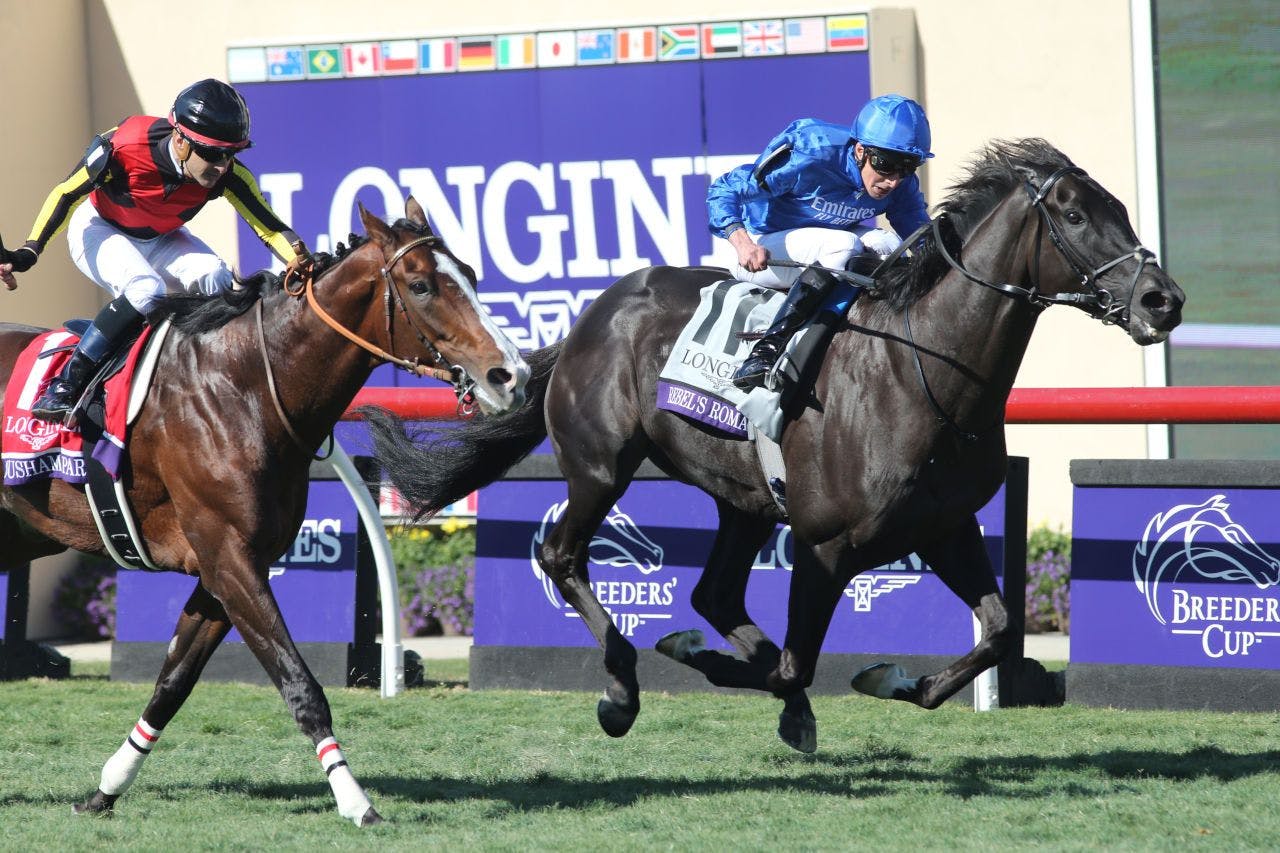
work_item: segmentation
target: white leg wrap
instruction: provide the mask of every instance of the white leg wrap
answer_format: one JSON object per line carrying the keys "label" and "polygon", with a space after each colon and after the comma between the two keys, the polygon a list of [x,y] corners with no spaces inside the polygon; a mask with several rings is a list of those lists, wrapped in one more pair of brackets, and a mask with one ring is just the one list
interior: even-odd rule
{"label": "white leg wrap", "polygon": [[318,758],[327,775],[341,816],[351,820],[359,827],[364,814],[371,808],[371,803],[349,769],[345,758],[335,738],[329,737],[317,744],[316,750]]}
{"label": "white leg wrap", "polygon": [[124,743],[107,761],[103,768],[99,788],[104,794],[121,795],[131,786],[147,756],[163,730],[151,727],[144,721],[140,719]]}

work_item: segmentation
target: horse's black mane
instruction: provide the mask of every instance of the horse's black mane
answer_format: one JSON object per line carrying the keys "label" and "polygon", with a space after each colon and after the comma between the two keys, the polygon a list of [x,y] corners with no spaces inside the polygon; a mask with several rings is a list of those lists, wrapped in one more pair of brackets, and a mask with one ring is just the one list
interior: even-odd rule
{"label": "horse's black mane", "polygon": [[[1027,179],[1038,185],[1042,179],[1057,169],[1072,165],[1069,159],[1044,139],[1027,138],[1018,140],[997,140],[990,143],[973,158],[964,177],[949,188],[946,198],[935,207],[935,215],[946,214],[943,230],[947,250],[955,255],[966,236],[998,205]],[[938,248],[936,235],[929,231],[922,245],[915,249],[909,259],[901,261],[880,275],[878,282],[882,303],[897,313],[913,304],[935,284],[949,267]]]}
{"label": "horse's black mane", "polygon": [[[241,289],[225,291],[217,297],[194,296],[183,294],[168,295],[158,300],[150,316],[151,321],[157,323],[167,317],[173,317],[173,327],[193,335],[220,329],[233,319],[245,313],[258,301],[282,290],[282,277],[263,269],[246,278],[236,277]],[[339,242],[333,253],[317,252],[313,254],[315,279],[319,278],[368,241],[368,236],[349,234],[347,245]],[[394,230],[421,234],[428,233],[426,228],[406,219],[399,219],[392,226]]]}

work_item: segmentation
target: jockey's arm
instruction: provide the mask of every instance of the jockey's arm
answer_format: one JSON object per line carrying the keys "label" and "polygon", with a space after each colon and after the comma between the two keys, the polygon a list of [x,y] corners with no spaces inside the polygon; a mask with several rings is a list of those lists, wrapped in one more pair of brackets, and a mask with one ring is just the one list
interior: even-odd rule
{"label": "jockey's arm", "polygon": [[272,210],[264,198],[252,173],[238,161],[234,161],[234,165],[225,187],[225,196],[237,212],[271,251],[287,264],[304,257],[309,259],[310,255],[303,242]]}

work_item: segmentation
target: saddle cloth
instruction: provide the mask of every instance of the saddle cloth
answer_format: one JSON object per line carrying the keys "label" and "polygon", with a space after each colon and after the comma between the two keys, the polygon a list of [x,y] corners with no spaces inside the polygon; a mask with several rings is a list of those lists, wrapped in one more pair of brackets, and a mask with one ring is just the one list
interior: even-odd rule
{"label": "saddle cloth", "polygon": [[837,324],[856,295],[856,287],[840,282],[812,318],[790,339],[766,386],[745,392],[732,385],[732,375],[754,346],[753,340],[742,340],[741,334],[762,331],[771,324],[785,293],[730,279],[708,285],[700,291],[700,304],[676,341],[657,382],[657,407],[684,415],[726,435],[746,439],[751,426],[775,442],[781,439],[785,410],[811,380]]}
{"label": "saddle cloth", "polygon": [[[44,333],[32,341],[18,357],[6,388],[3,407],[4,426],[0,441],[0,455],[3,461],[4,485],[20,485],[40,478],[56,478],[75,484],[86,483],[85,437],[79,430],[38,420],[31,415],[30,409],[69,358],[79,336],[64,329]],[[151,327],[147,326],[129,351],[121,368],[103,383],[105,398],[102,431],[91,451],[92,458],[98,460],[113,479],[118,479],[125,443],[131,382],[140,356],[150,335]]]}

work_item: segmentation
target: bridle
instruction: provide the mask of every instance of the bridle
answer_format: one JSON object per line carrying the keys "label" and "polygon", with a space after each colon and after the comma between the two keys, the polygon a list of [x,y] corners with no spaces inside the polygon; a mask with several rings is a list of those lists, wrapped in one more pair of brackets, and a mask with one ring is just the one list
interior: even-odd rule
{"label": "bridle", "polygon": [[305,293],[308,304],[321,320],[349,340],[385,362],[393,364],[417,376],[434,378],[451,384],[459,401],[459,414],[467,418],[475,412],[474,388],[476,384],[460,365],[450,363],[409,313],[397,282],[391,274],[396,265],[407,253],[420,246],[426,246],[433,251],[444,245],[440,238],[431,234],[414,239],[397,250],[379,270],[384,280],[385,328],[389,340],[393,340],[392,325],[396,310],[431,356],[432,364],[422,364],[418,358],[406,359],[386,351],[344,327],[322,308],[314,296],[314,275],[299,276],[297,289],[292,288],[289,280],[283,284],[288,295],[297,297]]}
{"label": "bridle", "polygon": [[[433,250],[444,245],[438,236],[426,235],[415,239],[397,249],[379,270],[384,281],[385,325],[388,340],[392,341],[393,305],[431,356],[433,364],[423,364],[416,358],[406,359],[385,350],[348,329],[332,317],[318,302],[314,293],[315,275],[309,272],[285,279],[283,286],[286,293],[293,297],[305,296],[310,309],[326,324],[347,339],[384,362],[393,364],[417,376],[433,378],[450,383],[458,400],[457,414],[463,418],[470,418],[477,411],[474,393],[475,383],[462,366],[450,363],[409,314],[398,285],[391,273],[397,264],[407,253],[420,246],[426,246]],[[267,376],[271,399],[291,439],[304,451],[310,452],[294,430],[280,400],[267,350],[263,327],[262,300],[257,301],[257,337]]]}
{"label": "bridle", "polygon": [[[1031,288],[1023,287],[1009,283],[990,282],[970,272],[947,250],[940,229],[945,212],[920,229],[932,228],[939,252],[950,266],[970,281],[995,290],[1011,297],[1025,300],[1038,310],[1057,304],[1071,305],[1080,308],[1103,323],[1127,326],[1138,281],[1146,264],[1155,263],[1155,255],[1140,244],[1091,270],[1079,251],[1062,236],[1044,202],[1055,183],[1067,175],[1088,176],[1084,169],[1069,165],[1053,172],[1038,189],[1028,180],[1023,181],[1023,187],[1030,199],[1031,206],[1038,214]],[[1046,229],[1052,243],[1075,273],[1086,292],[1043,294],[1039,289],[1042,235]],[[1123,303],[1117,302],[1110,292],[1098,284],[1098,279],[1112,269],[1129,260],[1137,261],[1137,266],[1128,286],[1128,293]]]}
{"label": "bridle", "polygon": [[[1127,328],[1139,278],[1146,265],[1155,263],[1155,255],[1141,244],[1091,270],[1079,251],[1062,236],[1044,202],[1054,184],[1067,175],[1088,176],[1084,169],[1070,165],[1054,171],[1038,189],[1027,179],[1022,185],[1039,217],[1036,228],[1035,253],[1030,287],[986,280],[966,269],[946,248],[941,229],[944,213],[923,224],[871,273],[874,278],[926,232],[932,230],[939,252],[949,265],[968,280],[1012,298],[1026,301],[1037,313],[1054,304],[1072,305],[1081,309],[1104,324],[1119,324]],[[1046,229],[1052,243],[1075,273],[1086,292],[1044,294],[1039,289],[1042,236]],[[965,441],[975,441],[979,436],[961,428],[943,409],[929,387],[911,328],[908,308],[903,313],[906,336],[911,348],[922,386],[940,424],[944,424]],[[1112,294],[1098,284],[1098,278],[1128,260],[1137,261],[1124,303],[1117,302]]]}

